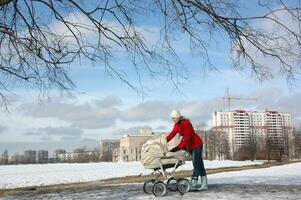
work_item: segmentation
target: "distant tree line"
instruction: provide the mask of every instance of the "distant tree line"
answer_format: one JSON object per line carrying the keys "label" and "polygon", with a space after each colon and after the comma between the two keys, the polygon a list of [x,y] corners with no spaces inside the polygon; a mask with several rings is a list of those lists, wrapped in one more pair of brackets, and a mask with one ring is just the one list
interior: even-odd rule
{"label": "distant tree line", "polygon": [[241,147],[234,155],[234,160],[275,160],[280,161],[284,160],[301,159],[301,131],[299,130],[293,129],[292,133],[284,133],[282,137],[273,137],[269,136],[263,137],[259,137],[251,135],[250,142]]}

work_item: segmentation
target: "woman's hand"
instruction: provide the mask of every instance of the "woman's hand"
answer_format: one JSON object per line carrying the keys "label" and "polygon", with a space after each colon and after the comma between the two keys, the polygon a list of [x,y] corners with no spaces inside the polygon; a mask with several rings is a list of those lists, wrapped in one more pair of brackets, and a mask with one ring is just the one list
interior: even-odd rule
{"label": "woman's hand", "polygon": [[169,151],[171,152],[176,152],[180,150],[181,149],[177,146],[175,147],[174,148]]}

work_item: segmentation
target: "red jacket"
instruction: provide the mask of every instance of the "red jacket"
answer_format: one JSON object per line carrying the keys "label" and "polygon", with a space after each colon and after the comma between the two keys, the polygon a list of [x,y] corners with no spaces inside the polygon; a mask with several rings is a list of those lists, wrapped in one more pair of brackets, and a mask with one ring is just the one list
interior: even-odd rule
{"label": "red jacket", "polygon": [[169,133],[167,137],[167,141],[169,141],[174,138],[174,137],[178,132],[180,136],[183,136],[183,138],[181,142],[180,142],[178,146],[182,151],[183,149],[189,151],[198,147],[202,145],[203,143],[201,139],[195,132],[190,121],[186,119],[182,119],[177,123],[174,124],[173,130]]}

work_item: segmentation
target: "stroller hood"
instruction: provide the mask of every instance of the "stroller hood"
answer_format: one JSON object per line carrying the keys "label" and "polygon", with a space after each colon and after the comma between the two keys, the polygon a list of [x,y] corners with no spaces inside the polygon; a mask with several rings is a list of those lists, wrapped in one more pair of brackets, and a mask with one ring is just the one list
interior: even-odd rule
{"label": "stroller hood", "polygon": [[141,151],[141,163],[147,168],[152,168],[152,166],[158,166],[158,160],[165,155],[168,151],[167,146],[167,142],[166,137],[163,133],[162,135],[155,136],[146,141],[143,145]]}
{"label": "stroller hood", "polygon": [[179,151],[174,153],[168,151],[166,136],[163,134],[161,135],[155,136],[145,142],[142,147],[141,152],[141,162],[145,168],[150,169],[155,169],[160,167],[160,164],[165,165],[175,165],[177,162],[182,161],[181,163],[184,164],[185,157],[184,153],[186,152],[182,151]]}

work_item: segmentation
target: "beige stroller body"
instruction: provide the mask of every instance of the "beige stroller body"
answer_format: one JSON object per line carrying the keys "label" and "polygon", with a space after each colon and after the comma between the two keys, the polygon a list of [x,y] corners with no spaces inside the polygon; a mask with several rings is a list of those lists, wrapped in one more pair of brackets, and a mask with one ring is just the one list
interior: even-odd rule
{"label": "beige stroller body", "polygon": [[[156,196],[164,196],[168,191],[178,191],[183,194],[189,191],[190,187],[189,181],[186,179],[179,179],[173,176],[177,168],[185,163],[185,151],[179,151],[175,153],[168,151],[166,137],[163,133],[162,135],[158,135],[153,137],[144,143],[141,150],[141,162],[146,169],[153,170],[152,174],[157,174],[157,178],[145,182],[143,186],[144,193],[150,194],[152,193]],[[166,170],[173,167],[172,171],[168,171]],[[164,180],[158,180],[162,176]]]}

